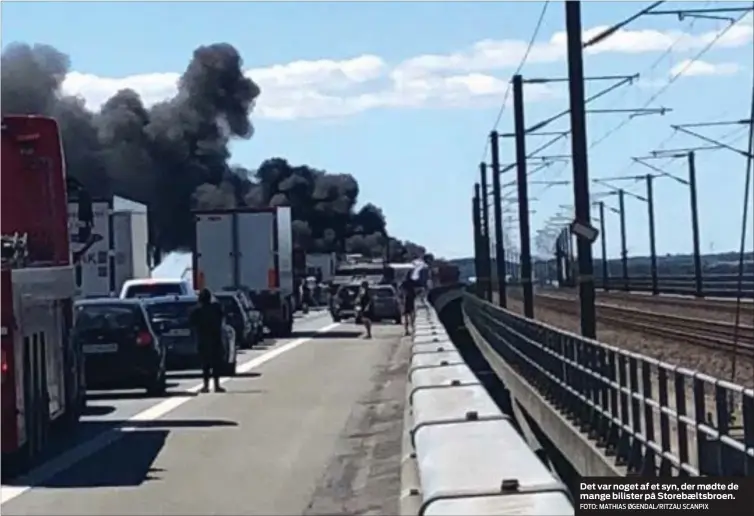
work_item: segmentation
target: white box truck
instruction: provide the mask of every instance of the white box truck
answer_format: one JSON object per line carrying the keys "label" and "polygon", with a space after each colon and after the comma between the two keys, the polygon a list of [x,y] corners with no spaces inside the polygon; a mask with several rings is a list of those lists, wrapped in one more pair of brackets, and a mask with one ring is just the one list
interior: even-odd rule
{"label": "white box truck", "polygon": [[287,206],[262,209],[203,210],[194,212],[195,222],[195,236],[193,252],[193,277],[195,289],[208,288],[213,291],[226,290],[242,290],[246,292],[263,315],[265,326],[277,337],[287,337],[292,333],[294,308],[294,283],[291,209]]}
{"label": "white box truck", "polygon": [[78,242],[76,229],[79,225],[77,202],[69,202],[68,208],[69,226],[71,238],[71,249],[75,264],[76,298],[85,298],[117,296],[123,283],[128,279],[149,277],[148,244],[148,232],[146,208],[142,211],[131,208],[120,210],[113,210],[115,199],[92,200],[93,224],[90,239],[85,242]]}

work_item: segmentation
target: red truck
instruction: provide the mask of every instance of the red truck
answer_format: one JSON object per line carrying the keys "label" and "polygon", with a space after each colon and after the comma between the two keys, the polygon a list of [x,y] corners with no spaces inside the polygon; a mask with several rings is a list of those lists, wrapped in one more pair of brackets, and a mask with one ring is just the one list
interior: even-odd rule
{"label": "red truck", "polygon": [[75,429],[86,402],[83,354],[75,348],[69,336],[72,324],[75,289],[74,261],[69,248],[68,197],[76,191],[79,204],[80,237],[86,238],[91,229],[91,200],[75,181],[66,178],[60,132],[55,120],[42,116],[12,115],[2,117],[0,221],[2,235],[1,304],[1,438],[3,476],[21,471],[31,466],[45,454],[57,434]]}

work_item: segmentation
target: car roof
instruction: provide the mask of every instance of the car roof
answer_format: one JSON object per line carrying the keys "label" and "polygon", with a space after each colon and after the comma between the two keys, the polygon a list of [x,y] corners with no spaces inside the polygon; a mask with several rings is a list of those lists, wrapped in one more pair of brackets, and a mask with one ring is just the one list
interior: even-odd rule
{"label": "car roof", "polygon": [[135,298],[140,300],[144,305],[151,305],[158,304],[179,302],[194,303],[198,302],[198,296],[191,294],[189,295],[175,295],[161,296],[146,298]]}
{"label": "car roof", "polygon": [[166,285],[185,284],[189,283],[186,280],[177,278],[140,278],[138,279],[131,279],[124,282],[124,287],[127,287],[139,285]]}
{"label": "car roof", "polygon": [[75,301],[74,306],[87,306],[110,305],[133,305],[140,306],[141,304],[139,298],[128,298],[124,299],[113,297],[100,297],[98,298],[79,299]]}

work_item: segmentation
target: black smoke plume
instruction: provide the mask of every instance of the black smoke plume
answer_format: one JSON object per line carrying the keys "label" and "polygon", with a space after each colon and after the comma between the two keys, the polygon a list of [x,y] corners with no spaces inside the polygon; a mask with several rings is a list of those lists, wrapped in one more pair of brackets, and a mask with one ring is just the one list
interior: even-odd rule
{"label": "black smoke plume", "polygon": [[[255,172],[229,164],[231,139],[250,139],[254,132],[250,116],[261,89],[243,73],[243,62],[237,50],[229,44],[220,43],[197,48],[178,82],[178,91],[174,98],[147,108],[137,93],[129,89],[121,90],[105,102],[98,113],[87,110],[82,99],[64,95],[60,87],[70,69],[70,58],[49,45],[12,44],[3,51],[1,67],[2,114],[40,114],[56,117],[61,129],[68,173],[80,180],[94,197],[122,196],[150,206],[153,244],[163,251],[188,248],[192,238],[191,208],[261,207],[271,205],[290,205],[293,213],[295,245],[307,251],[363,253],[372,256],[382,256],[388,241],[384,215],[378,207],[368,204],[355,211],[359,190],[357,181],[350,174],[331,174],[305,166],[293,166],[280,157],[267,160]],[[422,246],[389,238],[390,259],[408,259],[425,254]]]}

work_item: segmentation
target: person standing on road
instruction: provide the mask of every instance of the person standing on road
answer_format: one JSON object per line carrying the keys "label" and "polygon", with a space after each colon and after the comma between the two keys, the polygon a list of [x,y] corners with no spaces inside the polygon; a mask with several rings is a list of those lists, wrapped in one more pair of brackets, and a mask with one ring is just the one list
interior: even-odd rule
{"label": "person standing on road", "polygon": [[373,300],[370,291],[368,281],[363,281],[361,284],[361,289],[358,300],[358,307],[361,320],[365,328],[366,332],[365,338],[370,339],[372,338],[371,331],[372,316]]}
{"label": "person standing on road", "polygon": [[209,392],[210,375],[213,379],[215,392],[225,392],[220,383],[220,367],[224,359],[223,326],[223,312],[219,303],[213,300],[211,292],[205,288],[200,291],[198,299],[198,306],[194,308],[190,316],[190,322],[198,340],[198,347],[202,368],[204,385],[201,392]]}
{"label": "person standing on road", "polygon": [[415,316],[416,286],[413,280],[410,272],[409,271],[401,285],[404,326],[406,336],[410,335],[414,330]]}

